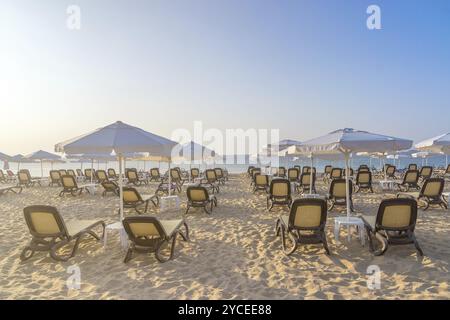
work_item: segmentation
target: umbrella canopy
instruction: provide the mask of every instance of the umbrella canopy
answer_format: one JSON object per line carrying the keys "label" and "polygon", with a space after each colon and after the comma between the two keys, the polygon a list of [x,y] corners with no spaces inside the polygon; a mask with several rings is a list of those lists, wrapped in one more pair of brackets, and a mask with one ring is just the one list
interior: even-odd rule
{"label": "umbrella canopy", "polygon": [[0,153],[0,161],[11,161],[11,157],[8,155],[1,152]]}
{"label": "umbrella canopy", "polygon": [[[350,216],[351,209],[350,208],[349,183],[349,161],[351,153],[367,152],[368,153],[384,153],[411,148],[413,142],[410,140],[383,135],[348,128],[344,128],[329,133],[329,134],[313,139],[304,142],[298,146],[295,146],[295,152],[311,155],[311,167],[313,167],[313,155],[340,153],[344,154],[346,162],[346,172],[347,216]],[[310,179],[312,184],[312,179]]]}
{"label": "umbrella canopy", "polygon": [[[123,194],[122,161],[125,153],[146,152],[158,156],[170,156],[172,149],[177,143],[139,128],[117,121],[117,122],[84,135],[59,143],[55,145],[55,151],[70,154],[80,154],[105,153],[109,154],[116,153],[119,163],[120,218],[123,220]],[[171,183],[169,173],[169,195],[171,189],[170,185]]]}
{"label": "umbrella canopy", "polygon": [[56,152],[63,152],[67,154],[103,153],[110,154],[114,151],[117,154],[140,152],[147,152],[151,154],[158,155],[170,156],[172,149],[177,143],[165,138],[124,123],[118,120],[117,122],[84,135],[56,144],[55,149]]}
{"label": "umbrella canopy", "polygon": [[37,151],[25,156],[23,159],[25,160],[32,161],[37,160],[35,161],[40,161],[41,165],[41,179],[43,176],[43,162],[51,162],[52,164],[55,162],[63,162],[61,157],[58,155],[47,152],[42,150]]}
{"label": "umbrella canopy", "polygon": [[49,161],[47,162],[62,160],[60,156],[55,154],[50,153],[42,150],[39,150],[37,151],[25,156],[24,159],[26,160],[30,160]]}
{"label": "umbrella canopy", "polygon": [[440,153],[441,152],[446,154],[450,154],[450,133],[446,133],[423,141],[416,144],[415,147],[416,148],[420,150],[432,152],[436,153]]}
{"label": "umbrella canopy", "polygon": [[361,152],[376,153],[374,152],[384,153],[392,151],[403,150],[410,148],[413,142],[410,140],[383,135],[372,133],[365,131],[356,130],[349,128],[337,130],[326,135],[307,141],[296,147],[300,152],[318,154],[340,152],[346,154]]}

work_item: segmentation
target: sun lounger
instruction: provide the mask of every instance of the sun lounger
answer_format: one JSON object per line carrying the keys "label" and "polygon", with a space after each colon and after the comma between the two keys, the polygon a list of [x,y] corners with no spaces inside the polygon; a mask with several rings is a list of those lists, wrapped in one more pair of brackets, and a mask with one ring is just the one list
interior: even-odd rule
{"label": "sun lounger", "polygon": [[404,192],[408,192],[411,188],[413,188],[417,190],[421,188],[418,184],[419,176],[419,171],[415,170],[407,170],[403,177],[403,179],[401,183],[395,183],[395,186],[399,189]]}
{"label": "sun lounger", "polygon": [[367,190],[373,193],[372,180],[372,175],[370,171],[364,171],[364,168],[363,171],[358,170],[357,177],[356,175],[355,189],[356,187],[355,193],[357,193],[362,190]]}
{"label": "sun lounger", "polygon": [[274,205],[285,206],[289,207],[292,203],[291,190],[291,186],[290,182],[286,179],[281,178],[277,178],[272,180],[270,184],[269,190],[269,194],[267,197],[267,207],[268,211],[271,211]]}
{"label": "sun lounger", "polygon": [[[417,214],[417,202],[412,199],[402,198],[404,199],[387,199],[382,201],[380,205],[376,216],[362,216],[369,239],[369,245],[370,251],[377,255],[383,255],[387,250],[389,245],[399,245],[414,244],[420,256],[424,255],[416,239],[414,232],[416,224]],[[373,239],[374,237],[380,242],[382,246],[380,250],[375,250]]]}
{"label": "sun lounger", "polygon": [[268,192],[269,184],[269,177],[266,175],[264,175],[257,173],[255,176],[254,180],[253,191],[254,192],[261,190],[265,192],[266,193]]}
{"label": "sun lounger", "polygon": [[445,209],[448,209],[448,205],[443,193],[445,183],[444,179],[440,178],[428,178],[424,183],[420,191],[421,192],[405,192],[397,194],[397,198],[402,197],[408,197],[417,200],[417,202],[422,202],[426,204],[423,210],[427,210],[430,205],[438,205]]}
{"label": "sun lounger", "polygon": [[20,193],[22,192],[22,188],[21,186],[13,185],[7,185],[1,184],[0,187],[0,195],[7,193],[7,192]]}
{"label": "sun lounger", "polygon": [[[58,261],[66,261],[75,255],[81,239],[84,235],[89,235],[100,241],[100,238],[94,233],[93,229],[97,227],[102,227],[104,237],[105,227],[105,223],[100,220],[85,220],[71,221],[66,223],[56,208],[48,206],[31,206],[24,208],[24,214],[27,225],[32,236],[31,242],[23,250],[20,257],[23,262],[32,257],[36,251],[49,251],[52,258]],[[71,251],[65,255],[58,254],[58,250],[73,241],[76,241]]]}
{"label": "sun lounger", "polygon": [[[217,206],[217,199],[214,195],[210,195],[205,187],[201,186],[189,186],[186,191],[188,200],[186,209],[185,213],[186,215],[191,207],[202,207],[207,214],[211,214],[213,210],[213,206]],[[210,208],[208,211],[208,206]]]}
{"label": "sun lounger", "polygon": [[[143,253],[154,253],[156,258],[160,262],[165,262],[172,259],[174,255],[176,241],[177,235],[180,235],[184,241],[189,241],[189,229],[187,224],[183,219],[175,220],[159,220],[158,218],[149,216],[137,216],[133,217],[128,217],[124,218],[123,223],[124,228],[128,236],[130,242],[128,250],[123,263],[130,261],[134,252]],[[162,250],[170,243],[170,253],[167,258],[163,255]],[[185,230],[184,234],[182,230],[183,226]]]}
{"label": "sun lounger", "polygon": [[[142,196],[135,188],[129,187],[123,187],[123,200],[124,208],[131,208],[135,210],[138,214],[147,213],[150,201],[156,208],[159,204],[159,197],[156,195],[150,195]],[[139,209],[144,205],[144,210]]]}
{"label": "sun lounger", "polygon": [[[283,215],[277,219],[276,226],[276,236],[281,236],[282,248],[283,252],[287,255],[291,255],[296,249],[298,244],[322,244],[327,255],[330,254],[327,243],[325,228],[327,217],[327,205],[325,200],[321,199],[296,199],[292,204],[289,215]],[[287,243],[287,239],[289,239],[291,244],[290,249]]]}
{"label": "sun lounger", "polygon": [[[346,179],[342,178],[340,179],[336,179],[332,180],[330,187],[329,194],[327,197],[328,205],[328,210],[331,211],[336,205],[343,206],[347,206],[346,187]],[[353,184],[351,180],[349,180],[350,207],[350,209],[352,212],[354,211],[352,198]]]}

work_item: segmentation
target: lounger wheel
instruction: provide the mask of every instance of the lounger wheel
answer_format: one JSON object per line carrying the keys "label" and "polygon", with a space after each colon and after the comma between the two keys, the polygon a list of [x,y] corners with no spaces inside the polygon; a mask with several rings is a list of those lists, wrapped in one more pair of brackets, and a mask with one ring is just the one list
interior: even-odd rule
{"label": "lounger wheel", "polygon": [[28,246],[26,247],[25,247],[21,253],[20,257],[21,261],[25,261],[29,259],[33,256],[35,251],[30,247]]}

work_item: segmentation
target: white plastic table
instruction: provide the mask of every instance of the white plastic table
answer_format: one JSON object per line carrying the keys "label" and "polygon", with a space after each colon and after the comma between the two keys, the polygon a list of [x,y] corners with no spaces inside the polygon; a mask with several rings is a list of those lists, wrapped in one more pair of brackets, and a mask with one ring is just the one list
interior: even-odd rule
{"label": "white plastic table", "polygon": [[443,197],[446,198],[448,204],[449,203],[450,205],[450,192],[446,193],[443,193]]}
{"label": "white plastic table", "polygon": [[82,184],[78,186],[86,189],[87,189],[90,194],[95,194],[97,186],[97,184],[93,183],[89,183],[85,184]]}
{"label": "white plastic table", "polygon": [[356,228],[359,234],[360,241],[363,246],[365,245],[365,230],[364,223],[362,219],[358,217],[336,217],[335,220],[334,233],[335,239],[338,243],[339,241],[339,236],[341,227],[346,226],[347,228],[347,239],[349,243],[351,240],[351,236],[350,229],[352,226]]}
{"label": "white plastic table", "polygon": [[173,195],[169,196],[164,196],[160,198],[160,211],[165,211],[169,209],[179,209],[180,207],[180,198],[176,195]]}
{"label": "white plastic table", "polygon": [[383,190],[393,190],[395,186],[395,181],[391,180],[381,180],[378,182],[380,186]]}
{"label": "white plastic table", "polygon": [[109,231],[118,232],[120,237],[121,246],[124,251],[128,248],[128,238],[125,230],[122,223],[121,222],[118,222],[107,225],[106,224],[105,231],[103,242],[104,247],[106,247],[107,241],[107,236]]}

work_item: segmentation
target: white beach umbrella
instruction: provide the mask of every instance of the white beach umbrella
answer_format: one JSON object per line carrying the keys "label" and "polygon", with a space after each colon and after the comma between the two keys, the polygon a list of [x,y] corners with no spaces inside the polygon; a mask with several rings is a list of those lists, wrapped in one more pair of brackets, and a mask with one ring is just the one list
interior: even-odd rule
{"label": "white beach umbrella", "polygon": [[43,162],[50,162],[53,168],[53,163],[56,162],[63,162],[61,156],[41,150],[37,151],[25,156],[23,160],[34,161],[40,161],[41,167],[41,178],[43,178]]}
{"label": "white beach umbrella", "polygon": [[296,146],[296,152],[301,153],[308,154],[312,157],[319,154],[327,154],[340,153],[344,155],[346,164],[346,172],[347,216],[350,216],[350,205],[349,182],[349,161],[351,153],[365,152],[372,153],[383,153],[407,149],[411,147],[413,142],[410,140],[372,133],[365,131],[361,131],[347,128],[334,131],[326,135],[307,141],[303,142],[300,146]]}
{"label": "white beach umbrella", "polygon": [[[112,124],[76,138],[59,143],[55,145],[55,151],[70,154],[103,153],[116,154],[119,162],[119,180],[120,202],[120,219],[123,220],[123,173],[122,162],[124,158],[124,154],[139,152],[147,152],[153,155],[170,157],[172,149],[177,143],[168,139],[143,130],[139,128],[118,121]],[[171,181],[169,174],[169,196],[171,188]],[[169,172],[170,174],[170,162],[169,164]]]}
{"label": "white beach umbrella", "polygon": [[441,153],[445,154],[446,160],[446,168],[448,165],[448,156],[450,153],[450,133],[446,133],[423,141],[416,144],[415,147],[416,148],[420,150],[433,152],[436,153]]}

